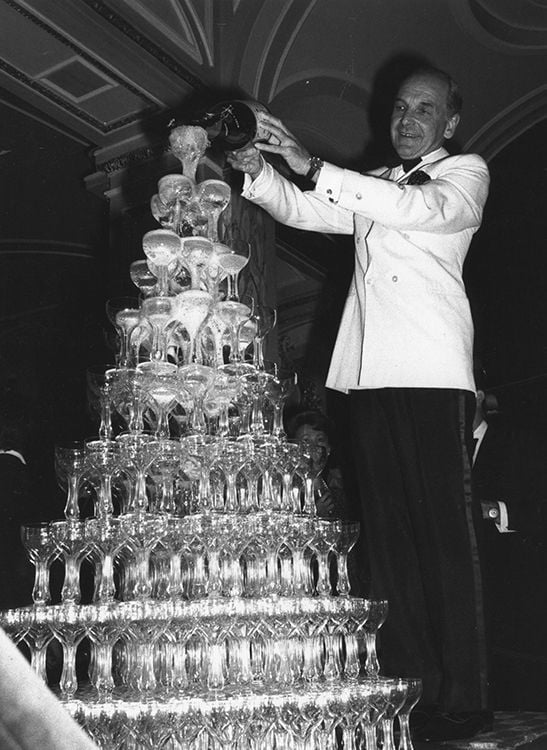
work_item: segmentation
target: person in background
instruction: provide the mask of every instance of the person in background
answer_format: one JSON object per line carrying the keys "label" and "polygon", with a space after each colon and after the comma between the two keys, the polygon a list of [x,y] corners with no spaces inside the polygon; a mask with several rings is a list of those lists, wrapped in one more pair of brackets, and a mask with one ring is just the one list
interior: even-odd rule
{"label": "person in background", "polygon": [[544,635],[547,630],[547,590],[544,573],[547,567],[547,434],[539,429],[517,424],[502,414],[493,414],[487,409],[494,397],[484,389],[484,379],[476,377],[479,385],[474,425],[473,492],[481,503],[484,521],[481,536],[483,571],[490,637],[491,683],[492,703],[494,710],[545,710],[544,686],[547,679],[547,648]]}
{"label": "person in background", "polygon": [[287,424],[287,435],[289,439],[308,446],[312,451],[314,466],[317,473],[314,485],[317,512],[320,517],[333,518],[347,518],[347,510],[341,469],[336,462],[333,451],[333,425],[325,415],[315,410],[306,410],[295,413]]}
{"label": "person in background", "polygon": [[[232,167],[245,173],[242,195],[270,213],[277,221],[299,229],[354,235],[355,267],[331,362],[326,386],[350,395],[350,435],[359,492],[353,509],[365,530],[360,552],[370,563],[371,589],[363,594],[389,600],[389,615],[382,628],[381,661],[384,674],[422,676],[421,727],[416,726],[415,737],[426,740],[466,739],[490,727],[484,609],[477,535],[482,510],[471,494],[471,468],[468,454],[475,403],[473,372],[473,324],[462,276],[463,264],[473,235],[479,229],[489,187],[489,169],[477,154],[450,155],[443,145],[457,132],[462,101],[457,85],[446,73],[430,66],[411,70],[399,88],[392,108],[390,134],[396,161],[364,175],[312,156],[280,119],[266,113],[259,119],[270,138],[227,156]],[[304,190],[275,170],[261,155],[268,152],[283,158],[294,174],[307,179],[310,189]]]}

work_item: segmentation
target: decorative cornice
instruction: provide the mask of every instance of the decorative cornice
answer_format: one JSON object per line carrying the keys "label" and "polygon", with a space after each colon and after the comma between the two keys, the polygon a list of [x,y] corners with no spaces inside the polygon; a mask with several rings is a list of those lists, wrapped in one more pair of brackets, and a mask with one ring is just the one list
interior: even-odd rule
{"label": "decorative cornice", "polygon": [[159,157],[163,154],[168,152],[168,147],[154,146],[148,146],[123,154],[97,165],[99,170],[108,174],[112,174],[124,170],[130,165],[143,163]]}
{"label": "decorative cornice", "polygon": [[0,59],[0,68],[11,77],[27,86],[66,111],[95,128],[101,133],[106,134],[141,120],[144,113],[149,114],[158,110],[157,105],[140,90],[133,86],[99,61],[98,59],[88,54],[80,47],[69,40],[41,19],[34,15],[14,0],[2,0],[10,7],[26,19],[39,27],[62,44],[73,51],[77,56],[85,61],[121,86],[130,91],[141,100],[146,100],[150,103],[145,109],[128,116],[106,123],[99,120],[80,108],[71,103],[37,80],[31,78],[5,61]]}
{"label": "decorative cornice", "polygon": [[164,50],[142,34],[125,19],[114,11],[105,3],[100,0],[80,0],[90,8],[136,44],[197,91],[206,89],[205,85],[200,79],[193,75],[175,59],[164,51]]}

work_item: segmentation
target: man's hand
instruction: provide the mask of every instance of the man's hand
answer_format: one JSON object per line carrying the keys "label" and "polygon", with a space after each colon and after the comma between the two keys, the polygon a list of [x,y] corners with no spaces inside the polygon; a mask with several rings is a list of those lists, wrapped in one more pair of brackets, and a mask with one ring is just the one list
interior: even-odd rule
{"label": "man's hand", "polygon": [[282,121],[268,113],[260,112],[257,119],[261,129],[269,132],[269,137],[267,142],[256,142],[256,148],[260,151],[278,154],[283,158],[291,169],[297,174],[302,176],[306,175],[309,170],[310,164],[309,165],[310,154],[306,148],[301,145],[295,137],[285,126]]}
{"label": "man's hand", "polygon": [[263,159],[257,149],[252,144],[236,151],[228,152],[226,158],[229,164],[236,170],[249,174],[252,180],[256,179],[262,170],[263,166]]}

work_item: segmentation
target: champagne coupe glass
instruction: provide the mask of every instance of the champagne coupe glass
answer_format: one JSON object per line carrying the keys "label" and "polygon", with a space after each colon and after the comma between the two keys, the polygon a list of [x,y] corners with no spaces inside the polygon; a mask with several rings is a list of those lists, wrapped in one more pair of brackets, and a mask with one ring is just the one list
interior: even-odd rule
{"label": "champagne coupe glass", "polygon": [[406,696],[404,702],[397,715],[398,722],[400,731],[399,735],[398,750],[414,750],[411,738],[409,719],[411,712],[421,698],[422,692],[422,679],[414,677],[402,678],[406,685]]}
{"label": "champagne coupe glass", "polygon": [[101,438],[107,439],[111,437],[113,432],[112,419],[112,405],[111,401],[112,389],[118,375],[118,371],[115,365],[111,364],[105,365],[91,366],[86,369],[86,379],[87,401],[89,410],[94,417],[98,417],[99,422],[98,433]]}
{"label": "champagne coupe glass", "polygon": [[166,296],[158,296],[145,299],[142,304],[142,314],[152,328],[152,346],[149,357],[152,361],[166,361],[167,357],[167,327],[173,320],[173,314],[175,307],[174,298]]}
{"label": "champagne coupe glass", "polygon": [[224,181],[216,179],[208,179],[203,181],[198,185],[197,192],[197,198],[200,205],[208,217],[208,237],[214,241],[218,241],[218,223],[220,215],[229,204],[231,196],[231,187]]}
{"label": "champagne coupe glass", "polygon": [[68,523],[77,523],[80,516],[78,501],[80,483],[86,471],[87,467],[85,452],[85,446],[83,441],[71,441],[63,443],[57,443],[54,447],[54,462],[56,475],[59,483],[67,492],[64,515]]}
{"label": "champagne coupe glass", "polygon": [[47,622],[35,620],[28,628],[24,636],[24,640],[27,644],[31,653],[31,667],[42,681],[47,685],[48,680],[47,675],[47,647],[54,638],[54,634],[50,626]]}
{"label": "champagne coupe glass", "polygon": [[220,284],[226,278],[226,274],[220,266],[219,261],[219,257],[224,254],[231,252],[230,247],[216,240],[213,244],[213,251],[208,260],[207,264],[201,274],[201,282],[214,298],[215,300],[220,298]]}
{"label": "champagne coupe glass", "polygon": [[181,225],[180,233],[182,238],[191,237],[201,237],[206,238],[208,229],[208,217],[203,211],[197,199],[193,199],[186,207],[184,213],[184,219]]}
{"label": "champagne coupe glass", "polygon": [[188,176],[180,174],[169,174],[162,177],[158,182],[158,196],[160,200],[164,205],[173,209],[174,204],[178,202],[183,206],[188,204],[194,196],[195,184]]}
{"label": "champagne coupe glass", "polygon": [[191,288],[198,291],[201,287],[201,281],[202,275],[207,267],[210,259],[213,254],[213,244],[211,240],[205,237],[183,237],[180,241],[180,253],[181,263],[189,270],[191,277]]}
{"label": "champagne coupe glass", "polygon": [[241,376],[245,386],[248,390],[252,399],[250,433],[255,437],[259,437],[264,435],[266,429],[263,411],[263,405],[265,398],[265,392],[268,381],[274,378],[276,366],[271,363],[265,363],[264,369],[256,369]]}
{"label": "champagne coupe glass", "polygon": [[218,259],[219,267],[227,274],[228,282],[227,300],[239,300],[238,284],[239,274],[249,262],[251,253],[251,242],[239,240],[232,240],[229,246],[231,252],[220,255]]}
{"label": "champagne coupe glass", "polygon": [[122,368],[131,366],[134,364],[131,358],[129,344],[130,338],[132,332],[140,322],[140,315],[139,302],[137,298],[124,296],[110,299],[106,303],[106,312],[108,318],[116,330],[119,338],[119,349],[116,358],[116,362],[117,366]]}
{"label": "champagne coupe glass", "polygon": [[106,601],[98,606],[98,618],[87,626],[87,634],[93,646],[93,656],[94,668],[91,677],[91,681],[97,692],[97,702],[102,703],[107,703],[111,701],[112,696],[115,685],[112,670],[112,655],[115,644],[122,632],[122,624],[110,615],[113,603]]}
{"label": "champagne coupe glass", "polygon": [[151,204],[152,214],[161,225],[162,212],[162,206],[165,206],[169,212],[169,228],[178,234],[181,234],[181,225],[184,219],[184,213],[186,208],[194,196],[195,182],[188,176],[177,174],[169,174],[161,178],[158,183],[158,201]]}
{"label": "champagne coupe glass", "polygon": [[283,425],[283,412],[285,404],[288,399],[293,393],[297,384],[297,373],[292,371],[279,369],[274,377],[268,380],[266,384],[265,394],[266,398],[273,407],[273,421],[272,432],[273,436],[279,439],[285,437],[285,431]]}
{"label": "champagne coupe glass", "polygon": [[396,750],[394,738],[394,722],[397,715],[404,705],[408,688],[405,680],[399,678],[393,679],[385,680],[387,697],[386,707],[380,722],[382,738],[382,750]]}
{"label": "champagne coupe glass", "polygon": [[372,680],[368,686],[363,701],[358,693],[359,711],[359,719],[364,728],[366,750],[377,750],[377,728],[387,707],[387,705],[391,692],[391,686],[387,680]]}
{"label": "champagne coupe glass", "polygon": [[127,544],[127,539],[118,517],[110,517],[103,521],[95,518],[86,520],[84,533],[89,547],[93,554],[93,558],[96,562],[94,601],[101,603],[113,601],[116,594],[116,589],[114,577],[114,561],[118,553]]}
{"label": "champagne coupe glass", "polygon": [[380,671],[380,666],[377,654],[377,636],[378,632],[386,620],[388,612],[388,604],[387,600],[371,600],[368,616],[364,626],[366,653],[365,672],[370,677],[375,677],[379,675]]}
{"label": "champagne coupe glass", "polygon": [[170,436],[169,415],[170,411],[174,408],[179,398],[183,399],[183,386],[178,378],[176,370],[171,373],[159,373],[151,376],[148,391],[151,400],[155,407],[157,419],[156,433],[159,438],[167,438]]}
{"label": "champagne coupe glass", "polygon": [[318,575],[316,587],[316,591],[319,596],[329,596],[332,592],[332,588],[330,578],[329,553],[334,549],[337,537],[336,527],[329,521],[317,519],[315,522],[315,534],[309,546],[317,553],[318,569]]}
{"label": "champagne coupe glass", "polygon": [[[147,470],[159,453],[161,442],[154,433],[144,431],[140,433],[123,432],[116,439],[120,449],[122,465],[131,467],[136,473],[135,509],[131,509],[137,517],[142,517],[148,508],[148,498],[146,490],[146,480]],[[130,511],[127,515],[134,515]]]}
{"label": "champagne coupe glass", "polygon": [[282,441],[280,444],[280,457],[281,455],[280,465],[282,472],[282,507],[287,512],[291,512],[294,510],[299,513],[301,509],[300,502],[294,508],[293,501],[293,480],[295,472],[300,460],[300,444],[295,441]]}
{"label": "champagne coupe glass", "polygon": [[238,333],[240,326],[244,324],[251,316],[253,311],[254,301],[253,297],[249,295],[243,298],[242,301],[231,299],[216,302],[213,310],[216,317],[224,324],[226,329],[229,333],[230,347],[230,361],[235,362],[239,361],[239,348]]}
{"label": "champagne coupe glass", "polygon": [[169,267],[173,268],[173,262],[177,260],[180,252],[180,239],[176,233],[166,229],[160,229],[147,232],[143,237],[142,244],[144,252],[147,258],[154,266],[154,273],[157,273],[158,287],[158,296],[168,296],[169,292],[169,275],[168,271]]}
{"label": "champagne coupe glass", "polygon": [[237,397],[239,381],[236,375],[222,369],[218,369],[212,382],[209,387],[204,400],[204,408],[209,417],[218,417],[216,433],[221,437],[228,437],[229,433],[229,409],[230,405]]}
{"label": "champagne coupe glass", "polygon": [[264,340],[268,333],[275,327],[277,320],[277,310],[272,307],[264,305],[257,305],[250,319],[256,324],[256,331],[253,342],[254,346],[253,359],[255,366],[262,368],[264,367]]}
{"label": "champagne coupe glass", "polygon": [[173,206],[165,204],[157,193],[150,198],[150,209],[153,217],[162,227],[176,231],[176,228],[174,224],[174,215]]}
{"label": "champagne coupe glass", "polygon": [[169,135],[169,141],[170,149],[174,156],[181,162],[183,174],[189,178],[195,183],[198,164],[204,155],[209,143],[206,131],[202,127],[187,125],[181,125],[172,129]]}
{"label": "champagne coupe glass", "polygon": [[63,603],[75,604],[79,603],[81,597],[80,584],[80,568],[82,561],[90,549],[85,534],[85,522],[74,522],[69,524],[62,521],[51,522],[51,531],[59,550],[60,555],[63,559],[65,572],[63,584],[61,591],[61,599]]}
{"label": "champagne coupe glass", "polygon": [[179,368],[179,374],[186,389],[190,394],[194,403],[192,411],[191,424],[191,432],[194,434],[205,434],[206,428],[203,411],[203,400],[208,389],[214,378],[215,370],[211,367],[194,363],[190,363]]}
{"label": "champagne coupe glass", "polygon": [[142,298],[157,295],[157,288],[158,280],[156,275],[151,271],[147,259],[140,259],[130,263],[130,278],[139,291]]}
{"label": "champagne coupe glass", "polygon": [[175,319],[185,328],[190,340],[190,348],[187,365],[193,362],[197,359],[197,338],[199,330],[206,320],[211,310],[213,303],[213,298],[208,292],[195,289],[191,289],[177,294],[174,310]]}
{"label": "champagne coupe glass", "polygon": [[236,480],[239,473],[245,464],[247,457],[245,446],[235,441],[227,441],[217,456],[217,461],[224,474],[226,481],[226,492],[224,509],[229,512],[234,512],[239,509],[239,503]]}
{"label": "champagne coupe glass", "polygon": [[60,694],[65,701],[73,698],[77,690],[78,686],[76,667],[76,654],[78,646],[86,635],[87,631],[85,625],[78,621],[79,611],[75,605],[64,607],[50,626],[55,636],[61,644],[63,653],[63,666],[59,684]]}
{"label": "champagne coupe glass", "polygon": [[115,440],[92,437],[85,440],[85,454],[90,468],[96,471],[99,477],[100,487],[98,501],[95,511],[95,516],[99,521],[104,522],[111,518],[113,513],[112,490],[112,477],[120,465],[120,454],[118,445]]}
{"label": "champagne coupe glass", "polygon": [[[257,325],[252,316],[249,319],[241,324],[238,330],[238,359],[244,361],[252,360],[255,367],[254,359],[256,332],[257,334]],[[249,356],[248,350],[251,345],[253,346],[252,355]]]}
{"label": "champagne coupe glass", "polygon": [[[314,491],[314,484],[321,470],[321,466],[317,464],[315,457],[315,446],[309,441],[305,439],[300,442],[300,457],[299,462],[296,468],[296,473],[302,480],[304,487],[304,493],[302,501],[302,512],[306,513],[312,516],[316,516],[316,511]],[[299,513],[298,507],[294,510]]]}
{"label": "champagne coupe glass", "polygon": [[335,546],[334,550],[337,556],[337,580],[336,589],[339,596],[347,597],[350,593],[350,584],[348,570],[348,556],[358,540],[360,532],[360,524],[357,522],[348,522],[336,520],[334,525],[338,533],[338,537]]}
{"label": "champagne coupe glass", "polygon": [[151,473],[159,478],[156,481],[156,494],[155,509],[157,513],[164,514],[174,514],[176,511],[176,504],[174,494],[175,489],[174,484],[180,466],[182,449],[181,444],[178,440],[165,438],[161,442],[158,453],[151,465]]}
{"label": "champagne coupe glass", "polygon": [[51,531],[51,524],[47,522],[38,522],[21,525],[21,540],[30,561],[35,566],[35,577],[32,597],[34,604],[39,605],[47,604],[50,599],[49,578],[51,562],[59,556],[60,552],[57,542]]}
{"label": "champagne coupe glass", "polygon": [[126,368],[121,371],[112,391],[112,402],[117,411],[124,415],[129,431],[134,432],[140,432],[143,428],[143,412],[147,405],[146,378],[146,374],[139,369],[142,364],[135,368]]}

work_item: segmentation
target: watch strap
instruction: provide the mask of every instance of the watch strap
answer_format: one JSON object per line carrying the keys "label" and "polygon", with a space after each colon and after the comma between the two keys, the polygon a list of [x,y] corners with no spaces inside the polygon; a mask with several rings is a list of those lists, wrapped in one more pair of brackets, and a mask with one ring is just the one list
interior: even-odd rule
{"label": "watch strap", "polygon": [[309,167],[308,171],[305,176],[307,180],[311,180],[321,169],[324,165],[324,161],[320,158],[316,156],[311,156],[309,160]]}

